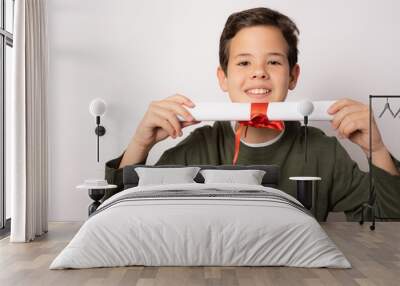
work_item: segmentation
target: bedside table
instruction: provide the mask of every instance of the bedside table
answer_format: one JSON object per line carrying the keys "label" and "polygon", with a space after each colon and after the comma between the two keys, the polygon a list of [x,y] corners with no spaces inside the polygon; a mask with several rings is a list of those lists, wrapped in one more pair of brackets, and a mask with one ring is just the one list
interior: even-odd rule
{"label": "bedside table", "polygon": [[317,207],[316,203],[318,194],[317,193],[317,181],[321,181],[321,177],[310,177],[304,176],[306,177],[289,177],[289,180],[296,181],[297,183],[297,197],[296,197],[304,206],[304,207],[313,212],[314,217],[316,217],[317,211]]}
{"label": "bedside table", "polygon": [[102,186],[89,185],[81,184],[83,185],[79,185],[75,188],[80,189],[87,189],[89,197],[94,201],[88,208],[88,213],[89,217],[93,212],[95,212],[98,207],[101,203],[99,202],[103,197],[105,194],[105,190],[108,189],[112,189],[117,187],[117,185],[110,185],[110,184]]}

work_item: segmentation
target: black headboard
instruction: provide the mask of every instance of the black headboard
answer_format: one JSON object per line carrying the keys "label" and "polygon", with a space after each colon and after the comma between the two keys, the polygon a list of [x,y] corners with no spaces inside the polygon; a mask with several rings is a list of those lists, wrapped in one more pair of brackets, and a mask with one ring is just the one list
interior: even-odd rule
{"label": "black headboard", "polygon": [[[213,169],[238,170],[255,169],[267,171],[263,178],[262,183],[263,186],[277,188],[279,181],[279,165],[220,165],[216,166],[210,165],[161,165],[154,166],[144,165],[132,165],[130,166],[125,166],[123,169],[123,179],[124,189],[138,186],[139,177],[134,169],[137,167],[158,168],[163,167],[175,168],[178,167],[186,167],[190,166],[199,167],[202,169]],[[204,183],[204,179],[199,171],[194,180],[198,183]]]}

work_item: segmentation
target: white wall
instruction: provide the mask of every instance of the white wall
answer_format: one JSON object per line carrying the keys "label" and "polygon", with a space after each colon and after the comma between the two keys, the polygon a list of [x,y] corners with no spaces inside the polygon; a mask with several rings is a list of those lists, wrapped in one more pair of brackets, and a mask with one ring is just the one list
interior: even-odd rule
{"label": "white wall", "polygon": [[[400,84],[398,72],[400,68],[400,40],[398,36],[400,1],[320,1],[316,0],[300,1],[234,1],[187,1],[71,0],[48,0],[50,53],[49,104],[50,177],[49,220],[66,221],[84,220],[87,216],[87,207],[90,201],[85,191],[76,191],[75,186],[87,178],[102,177],[104,162],[119,155],[128,143],[149,102],[166,97],[178,92],[186,95],[197,101],[228,101],[228,96],[219,90],[215,74],[218,63],[218,44],[221,31],[228,15],[239,10],[260,6],[265,6],[276,9],[290,16],[300,28],[299,61],[302,69],[298,88],[289,94],[288,100],[310,99],[315,100],[337,99],[347,97],[367,103],[369,94],[400,94]],[[101,140],[101,163],[96,162],[96,139],[94,134],[95,122],[88,111],[89,102],[98,96],[108,101],[108,110],[102,121],[108,132]],[[396,142],[400,119],[382,119],[378,121],[385,142],[395,156],[400,157],[400,147]],[[344,139],[344,146],[363,169],[367,170],[367,161],[358,147]],[[148,164],[154,163],[165,148],[175,145],[177,141],[167,139],[155,147],[150,154]],[[334,135],[328,123],[312,124],[321,127],[328,135]],[[383,108],[383,102],[376,101],[376,110]],[[396,110],[400,107],[400,101],[392,100]]]}

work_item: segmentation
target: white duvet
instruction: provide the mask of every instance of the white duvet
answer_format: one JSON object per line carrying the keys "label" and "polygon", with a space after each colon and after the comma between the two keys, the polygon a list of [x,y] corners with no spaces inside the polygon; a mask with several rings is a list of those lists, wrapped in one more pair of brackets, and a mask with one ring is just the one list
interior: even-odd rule
{"label": "white duvet", "polygon": [[277,189],[252,185],[214,184],[200,184],[194,183],[159,186],[144,186],[127,189],[108,199],[99,208],[99,212],[87,220],[72,240],[50,265],[50,269],[106,267],[135,265],[156,266],[278,266],[348,268],[352,266],[313,217],[297,207],[279,200],[247,197],[195,197],[147,198],[118,201],[123,197],[149,191],[188,190],[202,192],[209,190],[226,191],[236,191],[257,190],[284,197],[289,202],[299,203],[292,197]]}

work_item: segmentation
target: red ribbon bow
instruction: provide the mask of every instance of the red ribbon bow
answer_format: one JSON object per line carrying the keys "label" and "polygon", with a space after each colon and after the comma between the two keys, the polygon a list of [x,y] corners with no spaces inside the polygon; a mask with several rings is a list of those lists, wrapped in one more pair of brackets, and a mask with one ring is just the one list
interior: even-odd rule
{"label": "red ribbon bow", "polygon": [[[268,103],[251,103],[251,121],[239,121],[239,127],[236,131],[235,140],[235,148],[233,161],[233,165],[235,165],[237,161],[239,152],[240,144],[241,133],[244,127],[246,126],[249,126],[257,128],[270,128],[275,129],[281,131],[284,127],[284,121],[270,121],[267,116]],[[247,132],[247,127],[246,128],[245,137]]]}

